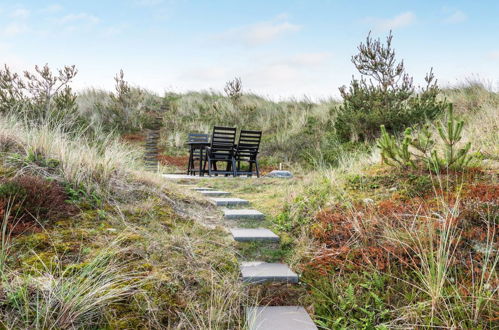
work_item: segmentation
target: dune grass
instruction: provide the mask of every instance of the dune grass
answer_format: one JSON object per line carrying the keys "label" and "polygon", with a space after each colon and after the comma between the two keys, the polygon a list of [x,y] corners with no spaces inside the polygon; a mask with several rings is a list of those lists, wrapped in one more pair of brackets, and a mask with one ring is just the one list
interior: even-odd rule
{"label": "dune grass", "polygon": [[[281,242],[274,250],[235,245],[221,228],[220,212],[184,188],[168,183],[156,173],[143,172],[140,149],[120,141],[113,132],[70,132],[54,123],[31,126],[20,118],[0,117],[0,173],[2,179],[29,174],[55,181],[67,189],[69,202],[79,207],[77,215],[47,222],[34,218],[35,230],[12,234],[8,231],[16,221],[9,204],[0,206],[2,222],[0,315],[5,328],[147,328],[244,329],[243,305],[290,302],[306,306],[317,323],[325,328],[432,328],[487,328],[496,325],[498,295],[497,206],[498,96],[477,86],[443,91],[466,121],[464,137],[483,161],[478,168],[462,173],[443,173],[437,179],[424,172],[404,172],[381,165],[379,152],[369,144],[357,149],[339,144],[328,135],[335,101],[313,102],[309,100],[274,102],[248,94],[237,104],[216,93],[194,93],[164,96],[173,100],[172,116],[165,116],[162,145],[169,154],[182,154],[185,133],[195,130],[207,132],[214,123],[264,129],[263,164],[282,163],[296,174],[292,180],[263,179],[207,180],[199,184],[230,191],[253,202],[255,207],[269,215],[264,224],[280,234]],[[240,283],[236,257],[255,257],[286,262],[302,275],[303,285],[296,289],[289,287],[265,287],[255,294]],[[105,94],[93,90],[80,101],[83,111],[91,113],[92,105]],[[79,189],[96,193],[94,197],[79,194]]]}
{"label": "dune grass", "polygon": [[43,171],[47,164],[57,169],[56,174],[76,187],[84,186],[89,190],[109,191],[112,187],[112,181],[116,179],[123,179],[125,172],[140,168],[140,150],[134,150],[119,142],[117,138],[110,134],[100,136],[99,139],[93,139],[85,135],[85,127],[79,132],[66,132],[63,124],[56,124],[49,122],[32,127],[22,120],[13,116],[0,118],[0,138],[3,142],[2,148],[13,148],[6,162],[17,162],[21,171],[39,170]]}

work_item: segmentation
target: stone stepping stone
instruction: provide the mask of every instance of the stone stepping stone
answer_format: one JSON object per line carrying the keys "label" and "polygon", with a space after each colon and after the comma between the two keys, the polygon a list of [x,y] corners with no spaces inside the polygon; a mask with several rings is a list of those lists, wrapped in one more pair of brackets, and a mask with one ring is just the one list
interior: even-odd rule
{"label": "stone stepping stone", "polygon": [[225,209],[224,211],[224,215],[225,219],[229,219],[234,220],[240,219],[261,220],[265,218],[264,214],[256,210],[250,209]]}
{"label": "stone stepping stone", "polygon": [[217,206],[233,206],[248,205],[249,203],[248,201],[243,199],[237,198],[212,198],[210,199],[213,204]]}
{"label": "stone stepping stone", "polygon": [[226,196],[230,195],[230,193],[229,192],[221,191],[208,190],[206,191],[199,191],[201,194],[209,197]]}
{"label": "stone stepping stone", "polygon": [[288,171],[278,170],[274,170],[272,171],[266,175],[266,177],[277,178],[292,178],[293,176],[293,174],[292,173]]}
{"label": "stone stepping stone", "polygon": [[163,178],[170,180],[197,180],[209,178],[210,177],[191,176],[192,175],[182,174],[162,174]]}
{"label": "stone stepping stone", "polygon": [[231,228],[230,231],[235,241],[243,242],[256,241],[263,241],[278,242],[280,237],[270,230],[265,228]]}
{"label": "stone stepping stone", "polygon": [[246,307],[246,321],[249,330],[316,330],[318,329],[304,308],[300,306],[267,306],[263,307]]}
{"label": "stone stepping stone", "polygon": [[191,190],[198,191],[212,191],[213,189],[214,188],[204,187],[193,187],[195,188],[191,188]]}
{"label": "stone stepping stone", "polygon": [[280,263],[271,263],[261,262],[255,261],[257,262],[242,262],[241,266],[240,266],[243,282],[250,283],[275,282],[279,282],[298,283],[299,279],[297,274],[292,271],[286,264]]}

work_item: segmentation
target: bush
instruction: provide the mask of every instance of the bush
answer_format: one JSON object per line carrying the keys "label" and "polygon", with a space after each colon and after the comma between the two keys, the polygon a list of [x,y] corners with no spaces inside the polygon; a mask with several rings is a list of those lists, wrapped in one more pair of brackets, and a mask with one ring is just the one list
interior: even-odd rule
{"label": "bush", "polygon": [[57,125],[65,124],[68,129],[75,127],[75,125],[80,125],[84,122],[83,118],[78,115],[78,110],[76,102],[76,97],[69,85],[78,72],[75,66],[66,66],[62,69],[57,70],[55,75],[46,63],[43,67],[35,66],[34,73],[25,70],[22,76],[12,72],[5,64],[4,70],[0,70],[0,113],[21,115],[33,123],[47,122],[51,122]]}
{"label": "bush", "polygon": [[0,204],[5,205],[9,203],[12,205],[11,214],[16,216],[20,221],[28,221],[34,218],[43,223],[72,215],[76,210],[74,206],[66,202],[68,197],[63,187],[53,181],[48,181],[35,176],[24,175],[7,180],[0,181]]}
{"label": "bush", "polygon": [[[391,31],[384,44],[379,40],[374,40],[369,33],[365,43],[361,43],[358,48],[359,53],[352,57],[352,62],[362,76],[359,80],[353,79],[349,88],[342,86],[340,92],[344,100],[343,104],[338,107],[338,113],[335,127],[337,134],[341,141],[369,141],[379,136],[379,126],[383,124],[388,132],[398,132],[411,125],[423,122],[436,117],[446,107],[446,102],[437,100],[439,90],[432,70],[425,76],[426,86],[417,93],[413,83],[413,78],[406,74],[403,61],[397,62],[395,58],[395,52],[391,45],[392,37]],[[366,75],[369,79],[364,78]]]}

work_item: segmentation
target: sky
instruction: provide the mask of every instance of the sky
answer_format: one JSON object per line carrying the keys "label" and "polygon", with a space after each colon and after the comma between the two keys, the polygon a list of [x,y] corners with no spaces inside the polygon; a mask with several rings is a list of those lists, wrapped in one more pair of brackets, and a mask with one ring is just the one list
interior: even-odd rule
{"label": "sky", "polygon": [[339,97],[338,87],[349,84],[353,74],[359,76],[350,60],[357,47],[371,30],[373,36],[385,38],[389,31],[393,31],[393,44],[399,59],[403,59],[408,73],[414,76],[416,84],[422,83],[425,74],[432,66],[441,86],[457,85],[468,79],[479,79],[495,89],[499,86],[499,0],[468,1],[456,0],[451,1],[359,0],[355,1],[299,0],[248,0],[244,1],[228,0],[98,0],[10,1],[0,0],[0,62],[19,72],[47,63],[53,68],[75,64],[79,71],[72,85],[77,90],[91,87],[113,90],[115,74],[123,68],[126,80],[133,84],[161,94],[167,91],[181,92],[195,90],[223,91],[225,81],[241,76],[244,90],[274,99],[301,98],[305,96],[315,99]]}

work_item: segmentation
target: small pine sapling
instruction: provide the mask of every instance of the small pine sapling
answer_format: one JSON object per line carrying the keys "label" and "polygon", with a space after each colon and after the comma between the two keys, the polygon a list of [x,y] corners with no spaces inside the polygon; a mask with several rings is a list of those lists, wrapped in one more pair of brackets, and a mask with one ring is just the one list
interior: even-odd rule
{"label": "small pine sapling", "polygon": [[436,173],[446,168],[449,169],[459,170],[468,166],[474,157],[468,153],[472,143],[468,143],[463,147],[458,149],[458,144],[462,138],[462,130],[464,125],[464,121],[454,116],[452,105],[449,105],[446,123],[440,122],[437,125],[437,130],[443,143],[444,151],[442,156],[435,148],[436,144],[428,125],[424,126],[415,136],[410,128],[407,128],[404,133],[404,137],[399,144],[395,137],[389,134],[383,125],[381,125],[381,137],[378,139],[377,144],[381,151],[382,161],[387,165],[405,168],[411,167],[415,169],[423,165]]}
{"label": "small pine sapling", "polygon": [[437,128],[440,137],[444,143],[444,155],[440,156],[436,150],[432,150],[429,160],[428,166],[434,166],[436,172],[444,168],[457,169],[467,167],[473,158],[474,157],[468,153],[471,147],[471,143],[469,141],[463,148],[458,148],[457,144],[462,140],[462,131],[465,121],[454,116],[452,105],[449,105],[449,108],[447,116],[447,121],[444,125],[442,121],[438,123]]}
{"label": "small pine sapling", "polygon": [[405,129],[404,138],[401,144],[397,144],[395,137],[390,135],[386,130],[385,126],[381,124],[381,137],[377,140],[377,145],[381,150],[382,161],[387,164],[392,166],[411,167],[415,167],[414,163],[411,159],[411,154],[409,150],[409,146],[411,141],[411,136],[412,132],[410,128]]}

